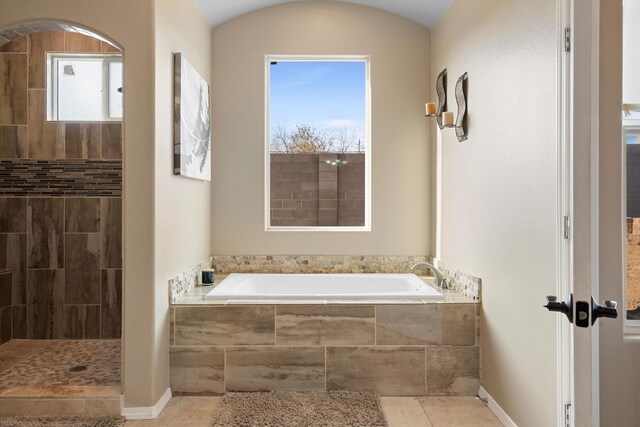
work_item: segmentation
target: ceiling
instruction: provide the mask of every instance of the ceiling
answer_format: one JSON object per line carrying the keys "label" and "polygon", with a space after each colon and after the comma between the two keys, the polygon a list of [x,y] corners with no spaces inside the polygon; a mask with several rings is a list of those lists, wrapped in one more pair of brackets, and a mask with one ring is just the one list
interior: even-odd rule
{"label": "ceiling", "polygon": [[[341,1],[373,7],[393,13],[412,20],[431,29],[454,0],[341,0]],[[212,27],[246,13],[278,4],[296,1],[318,1],[316,0],[197,0],[207,20]]]}

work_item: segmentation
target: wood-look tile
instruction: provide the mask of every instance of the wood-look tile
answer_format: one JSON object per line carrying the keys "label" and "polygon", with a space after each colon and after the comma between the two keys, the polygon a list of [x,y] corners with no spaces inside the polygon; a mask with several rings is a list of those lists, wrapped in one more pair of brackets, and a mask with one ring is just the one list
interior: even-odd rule
{"label": "wood-look tile", "polygon": [[121,50],[107,42],[101,41],[101,52],[106,53],[121,53]]}
{"label": "wood-look tile", "polygon": [[100,339],[100,305],[64,305],[64,339]]}
{"label": "wood-look tile", "polygon": [[27,135],[27,125],[17,125],[15,126],[0,126],[0,159],[12,159],[25,158],[28,156]]}
{"label": "wood-look tile", "polygon": [[425,411],[434,427],[500,427],[502,425],[488,407],[480,400],[474,396],[459,396],[455,397],[422,397],[418,399]]}
{"label": "wood-look tile", "polygon": [[27,397],[12,397],[0,399],[0,416],[83,416],[85,408],[85,399],[81,398],[55,399],[39,399]]}
{"label": "wood-look tile", "polygon": [[51,386],[45,385],[43,386],[22,386],[11,388],[2,394],[2,398],[9,397],[84,397],[86,394],[86,390],[84,386]]}
{"label": "wood-look tile", "polygon": [[446,346],[448,347],[427,347],[426,364],[427,362],[427,395],[477,395],[480,383],[479,376],[479,347]]}
{"label": "wood-look tile", "polygon": [[19,54],[0,53],[0,125],[12,125],[27,124],[27,55]]}
{"label": "wood-look tile", "polygon": [[325,360],[324,347],[231,347],[226,349],[226,391],[323,391],[325,387]]}
{"label": "wood-look tile", "polygon": [[28,94],[28,138],[29,158],[36,159],[60,159],[64,158],[64,123],[60,122],[47,122],[46,101],[46,90],[30,90]]}
{"label": "wood-look tile", "polygon": [[278,345],[375,345],[375,306],[337,306],[315,305],[289,305],[276,307],[276,341]]}
{"label": "wood-look tile", "polygon": [[27,36],[22,36],[12,40],[8,43],[0,46],[0,52],[23,53],[27,53],[27,40],[28,40]]}
{"label": "wood-look tile", "polygon": [[122,198],[101,198],[101,232],[102,246],[101,250],[102,264],[102,269],[111,268],[122,268]]}
{"label": "wood-look tile", "polygon": [[12,305],[12,339],[26,339],[26,319],[27,309],[26,305]]}
{"label": "wood-look tile", "polygon": [[224,374],[225,362],[225,351],[223,347],[172,347],[170,350],[170,382],[171,390],[174,395],[212,395],[223,394],[225,391]]}
{"label": "wood-look tile", "polygon": [[12,304],[17,305],[22,305],[26,304],[27,261],[27,235],[24,233],[12,233],[8,234],[0,234],[0,269],[8,269],[12,270],[12,293],[13,295]]}
{"label": "wood-look tile", "polygon": [[411,397],[381,397],[380,399],[382,408],[389,427],[432,427],[428,417],[417,398]]}
{"label": "wood-look tile", "polygon": [[476,344],[476,304],[441,304],[441,311],[442,333],[442,345],[455,345],[472,346]]}
{"label": "wood-look tile", "polygon": [[67,123],[65,125],[65,158],[70,159],[96,159],[100,158],[100,123]]}
{"label": "wood-look tile", "polygon": [[346,390],[375,392],[381,395],[402,396],[408,396],[425,395],[425,347],[397,347],[327,347],[327,390]]}
{"label": "wood-look tile", "polygon": [[101,339],[118,339],[121,337],[122,323],[122,270],[110,269],[108,270],[102,270],[101,277]]}
{"label": "wood-look tile", "polygon": [[27,209],[28,241],[28,268],[40,268],[51,269],[64,268],[64,200],[52,198],[29,198]]}
{"label": "wood-look tile", "polygon": [[27,230],[27,198],[0,197],[0,233],[25,233]]}
{"label": "wood-look tile", "polygon": [[175,339],[174,341],[175,335],[175,308],[170,306],[169,311],[169,342],[172,347],[175,343]]}
{"label": "wood-look tile", "polygon": [[376,307],[377,333],[377,345],[413,345],[436,344],[440,344],[440,304],[425,304],[421,305],[379,305]]}
{"label": "wood-look tile", "polygon": [[51,51],[64,52],[64,31],[50,31],[46,32],[33,33],[29,35],[29,89],[45,89],[46,75],[46,53]]}
{"label": "wood-look tile", "polygon": [[27,329],[27,339],[63,339],[64,293],[64,270],[30,270],[28,278],[28,292],[27,319],[26,323]]}
{"label": "wood-look tile", "polygon": [[119,396],[115,398],[97,398],[87,399],[85,402],[85,411],[84,415],[87,417],[119,417],[121,414],[121,400]]}
{"label": "wood-look tile", "polygon": [[4,272],[0,274],[0,309],[7,307],[11,307],[12,303],[12,276],[11,272]]}
{"label": "wood-look tile", "polygon": [[223,398],[218,396],[180,396],[172,398],[156,420],[129,420],[125,422],[125,427],[210,427],[212,419],[216,412]]}
{"label": "wood-look tile", "polygon": [[274,322],[276,309],[272,306],[245,306],[241,307],[176,307],[175,345],[271,345],[275,344]]}
{"label": "wood-look tile", "polygon": [[82,233],[91,233],[100,232],[100,213],[101,207],[99,198],[65,198],[65,232]]}
{"label": "wood-look tile", "polygon": [[101,286],[100,261],[100,235],[96,234],[66,234],[65,239],[66,250],[65,265],[65,304],[100,304],[100,290]]}
{"label": "wood-look tile", "polygon": [[102,159],[122,159],[122,123],[102,123],[101,126],[102,138],[101,143],[102,155]]}
{"label": "wood-look tile", "polygon": [[90,53],[95,53],[100,52],[100,40],[80,33],[66,31],[64,32],[65,42],[65,52]]}
{"label": "wood-look tile", "polygon": [[11,306],[6,306],[0,310],[0,345],[11,340],[12,338],[12,315]]}

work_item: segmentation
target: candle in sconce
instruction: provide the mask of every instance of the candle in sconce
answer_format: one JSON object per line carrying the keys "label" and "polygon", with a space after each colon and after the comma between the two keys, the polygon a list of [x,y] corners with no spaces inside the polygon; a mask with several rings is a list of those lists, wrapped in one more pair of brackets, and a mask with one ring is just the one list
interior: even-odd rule
{"label": "candle in sconce", "polygon": [[435,115],[436,113],[436,106],[435,102],[429,102],[425,104],[426,106],[426,115]]}
{"label": "candle in sconce", "polygon": [[454,113],[452,112],[443,112],[442,121],[443,126],[453,126],[454,122]]}

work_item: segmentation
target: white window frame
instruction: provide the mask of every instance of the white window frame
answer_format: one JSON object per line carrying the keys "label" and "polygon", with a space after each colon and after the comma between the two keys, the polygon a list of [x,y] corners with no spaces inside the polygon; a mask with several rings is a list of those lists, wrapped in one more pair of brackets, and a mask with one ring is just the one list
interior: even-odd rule
{"label": "white window frame", "polygon": [[627,135],[632,134],[638,135],[640,140],[640,120],[636,119],[623,119],[623,130],[622,134],[623,138],[622,163],[622,187],[624,197],[622,197],[623,227],[623,269],[623,291],[622,314],[624,322],[624,335],[636,335],[640,336],[640,320],[627,320],[627,244],[626,229],[627,207],[627,164],[626,147]]}
{"label": "white window frame", "polygon": [[[371,93],[370,70],[370,56],[366,55],[265,55],[264,65],[265,69],[265,174],[264,178],[265,198],[265,231],[270,232],[366,232],[372,231],[371,218],[372,194],[371,187],[371,166],[372,162],[371,131]],[[270,65],[272,61],[283,62],[365,62],[365,221],[364,226],[270,226],[270,220],[270,124],[269,108],[270,104]]]}
{"label": "white window frame", "polygon": [[[109,115],[109,98],[110,94],[109,87],[109,64],[114,63],[123,63],[123,58],[122,54],[93,54],[71,53],[47,53],[46,59],[47,67],[47,121],[91,122],[100,121],[107,122],[111,121],[116,122],[122,121],[122,116],[116,117]],[[60,120],[58,117],[58,71],[57,62],[61,60],[70,60],[70,59],[82,61],[83,60],[98,60],[102,61],[103,74],[102,77],[102,117],[98,120],[82,120],[70,119]]]}

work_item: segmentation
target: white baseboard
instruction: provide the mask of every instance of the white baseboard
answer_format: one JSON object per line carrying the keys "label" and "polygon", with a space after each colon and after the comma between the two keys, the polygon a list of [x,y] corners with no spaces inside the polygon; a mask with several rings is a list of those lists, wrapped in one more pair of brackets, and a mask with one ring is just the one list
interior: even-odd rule
{"label": "white baseboard", "polygon": [[506,427],[518,427],[515,423],[508,415],[499,405],[485,389],[481,386],[478,393],[479,397],[487,400],[487,405],[489,408],[503,425]]}
{"label": "white baseboard", "polygon": [[154,406],[146,407],[124,407],[124,396],[123,398],[121,408],[121,415],[127,419],[131,420],[154,419],[158,417],[172,396],[171,389],[167,387],[167,389],[160,399],[158,400]]}

